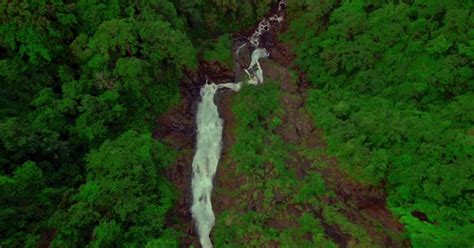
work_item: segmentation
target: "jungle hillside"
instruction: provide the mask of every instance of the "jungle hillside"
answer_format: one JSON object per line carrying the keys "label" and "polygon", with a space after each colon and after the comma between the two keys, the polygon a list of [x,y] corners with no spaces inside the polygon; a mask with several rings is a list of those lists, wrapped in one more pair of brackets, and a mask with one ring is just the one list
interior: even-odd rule
{"label": "jungle hillside", "polygon": [[[201,247],[190,207],[192,202],[192,163],[198,136],[196,119],[204,85],[244,81],[251,75],[246,69],[256,48],[266,49],[269,55],[258,62],[266,81],[258,85],[243,84],[239,91],[222,90],[213,98],[223,122],[221,158],[211,187],[215,222],[210,236],[214,247],[358,247],[472,248],[474,244],[474,2],[466,0],[198,0],[69,0],[0,0],[0,247],[102,248],[125,247],[130,248]],[[281,17],[263,34],[258,47],[249,44],[249,38],[263,20],[269,20],[278,13]]]}

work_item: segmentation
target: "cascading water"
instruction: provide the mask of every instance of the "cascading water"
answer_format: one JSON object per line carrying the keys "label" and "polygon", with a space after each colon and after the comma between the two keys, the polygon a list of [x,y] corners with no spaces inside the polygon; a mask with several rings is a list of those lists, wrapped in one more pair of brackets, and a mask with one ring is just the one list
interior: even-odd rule
{"label": "cascading water", "polygon": [[194,220],[195,218],[198,233],[199,233],[201,245],[204,247],[212,247],[209,235],[214,223],[215,218],[213,213],[211,201],[212,181],[216,171],[220,156],[222,135],[223,121],[219,116],[217,107],[214,103],[214,96],[218,88],[215,84],[205,84],[201,90],[201,94],[202,100],[198,107],[197,116],[197,125],[198,129],[197,140],[197,147],[193,162],[192,190],[193,196],[193,204],[191,210]]}
{"label": "cascading water", "polygon": [[[197,124],[197,138],[196,151],[192,162],[193,171],[191,184],[193,197],[193,203],[191,207],[192,216],[195,221],[201,244],[203,248],[212,248],[212,243],[209,236],[215,222],[215,218],[211,202],[211,194],[213,186],[213,178],[216,172],[219,161],[222,148],[222,140],[223,120],[219,116],[218,109],[214,102],[214,97],[218,90],[222,88],[227,88],[239,92],[242,82],[237,83],[213,84],[206,84],[200,89],[201,99],[198,108],[196,120]],[[270,56],[266,49],[258,48],[260,41],[260,35],[269,30],[271,21],[281,22],[284,19],[280,16],[274,14],[269,20],[265,19],[260,22],[257,29],[250,39],[250,44],[257,48],[252,52],[250,66],[245,71],[249,76],[248,84],[258,84],[263,83],[263,72],[258,59]],[[279,13],[283,5],[285,5],[285,1],[280,1],[279,6]],[[239,50],[247,44],[244,44],[237,49],[236,53],[238,57]]]}

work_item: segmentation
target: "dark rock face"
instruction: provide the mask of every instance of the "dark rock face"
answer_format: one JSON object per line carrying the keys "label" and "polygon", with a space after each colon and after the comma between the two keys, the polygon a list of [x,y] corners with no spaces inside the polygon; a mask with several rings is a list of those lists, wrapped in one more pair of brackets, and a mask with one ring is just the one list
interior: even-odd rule
{"label": "dark rock face", "polygon": [[240,81],[244,80],[247,76],[243,69],[247,68],[249,65],[251,61],[251,53],[254,48],[243,39],[237,39],[232,48],[234,60],[234,73],[235,75],[236,81]]}

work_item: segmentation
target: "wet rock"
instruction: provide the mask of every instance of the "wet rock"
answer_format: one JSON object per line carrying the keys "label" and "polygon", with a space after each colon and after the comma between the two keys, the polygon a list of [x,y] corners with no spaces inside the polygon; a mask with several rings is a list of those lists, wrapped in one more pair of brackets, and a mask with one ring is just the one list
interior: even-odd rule
{"label": "wet rock", "polygon": [[[243,78],[239,77],[244,75],[244,73],[243,69],[246,69],[249,65],[251,61],[251,54],[254,48],[250,45],[242,42],[239,42],[234,45],[232,52],[233,51],[235,66],[234,70],[236,74],[239,74],[235,77],[240,76],[236,79],[240,82]],[[247,44],[243,46],[242,47],[243,44]],[[239,50],[238,52],[237,54],[237,50]]]}
{"label": "wet rock", "polygon": [[198,71],[199,78],[201,82],[202,82],[200,86],[202,86],[207,81],[217,83],[229,82],[233,82],[234,80],[234,75],[232,71],[228,68],[222,65],[217,62],[211,62],[201,61],[200,64]]}

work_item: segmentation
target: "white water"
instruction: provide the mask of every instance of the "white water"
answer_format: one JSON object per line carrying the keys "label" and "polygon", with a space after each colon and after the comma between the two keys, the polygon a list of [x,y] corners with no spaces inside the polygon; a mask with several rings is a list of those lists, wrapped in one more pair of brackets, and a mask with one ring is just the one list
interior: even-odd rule
{"label": "white water", "polygon": [[215,220],[211,202],[212,181],[216,171],[220,156],[222,145],[222,135],[223,121],[219,116],[217,107],[214,103],[214,96],[218,88],[215,84],[205,84],[201,90],[201,94],[202,100],[198,107],[197,118],[197,125],[198,129],[197,140],[197,149],[193,161],[192,191],[193,195],[193,204],[191,208],[192,215],[196,222],[196,226],[200,237],[200,242],[203,247],[212,247],[209,235]]}
{"label": "white water", "polygon": [[[253,51],[253,52],[251,56],[251,61],[250,65],[245,71],[251,79],[247,83],[256,85],[260,83],[263,83],[263,71],[260,65],[259,60],[261,58],[267,58],[269,55],[268,51],[265,49],[258,48]],[[248,71],[255,67],[256,66],[258,67],[253,75]]]}
{"label": "white water", "polygon": [[[211,194],[213,186],[213,178],[216,172],[219,161],[222,148],[222,141],[223,119],[219,117],[218,109],[214,102],[214,97],[218,90],[222,88],[227,88],[237,92],[241,89],[242,82],[237,83],[213,84],[206,84],[200,89],[201,99],[198,108],[196,120],[197,124],[197,139],[196,150],[192,164],[193,172],[191,185],[193,197],[193,203],[191,209],[192,216],[195,221],[201,244],[203,248],[213,248],[209,235],[214,225],[215,219],[211,201]],[[264,19],[260,22],[257,29],[250,39],[250,43],[256,47],[251,56],[251,62],[249,66],[245,71],[250,78],[245,83],[252,84],[258,84],[263,83],[263,71],[259,62],[259,58],[266,58],[270,55],[266,49],[258,48],[260,41],[260,35],[269,30],[271,21],[276,21],[281,22],[284,18],[275,15],[269,20]],[[237,57],[239,52],[246,44],[242,44],[236,51]],[[279,5],[279,11],[281,6],[286,1],[281,1]]]}

